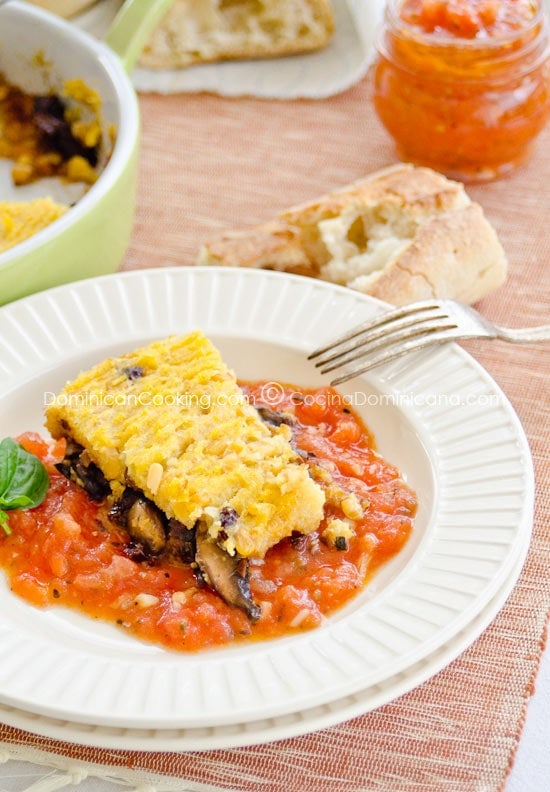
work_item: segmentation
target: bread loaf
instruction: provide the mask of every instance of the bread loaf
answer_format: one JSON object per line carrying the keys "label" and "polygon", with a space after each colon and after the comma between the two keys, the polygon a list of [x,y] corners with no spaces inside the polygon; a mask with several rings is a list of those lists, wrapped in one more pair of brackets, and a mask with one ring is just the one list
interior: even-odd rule
{"label": "bread loaf", "polygon": [[28,0],[33,4],[58,15],[67,18],[71,17],[83,11],[88,7],[94,4],[98,0]]}
{"label": "bread loaf", "polygon": [[340,190],[326,195],[312,202],[283,211],[271,223],[247,230],[228,233],[202,247],[197,258],[197,264],[256,267],[279,270],[315,277],[350,287],[396,305],[431,297],[451,298],[468,303],[474,303],[504,282],[507,269],[506,256],[495,231],[485,217],[481,207],[470,200],[463,186],[430,169],[401,164],[375,173]]}
{"label": "bread loaf", "polygon": [[174,4],[151,36],[140,57],[140,64],[148,68],[168,69],[185,67],[193,64],[232,59],[273,57],[310,51],[324,47],[330,39],[334,28],[333,12],[329,0],[175,0]]}

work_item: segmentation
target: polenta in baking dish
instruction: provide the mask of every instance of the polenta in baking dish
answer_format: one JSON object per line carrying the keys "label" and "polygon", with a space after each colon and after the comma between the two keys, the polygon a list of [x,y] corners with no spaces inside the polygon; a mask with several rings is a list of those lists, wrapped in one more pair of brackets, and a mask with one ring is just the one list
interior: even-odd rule
{"label": "polenta in baking dish", "polygon": [[[31,94],[12,84],[0,73],[0,157],[11,160],[13,164],[11,174],[13,182],[18,187],[46,177],[58,176],[71,181],[81,181],[91,185],[97,180],[102,143],[101,97],[82,80],[77,78],[66,81],[62,91],[42,94]],[[45,66],[38,53],[35,57],[37,66]]]}
{"label": "polenta in baking dish", "polygon": [[[101,118],[101,100],[98,94],[81,79],[68,80],[60,92],[49,91],[43,94],[31,94],[12,84],[0,73],[0,158],[9,163],[9,171],[12,188],[0,195],[0,253],[6,251],[45,228],[70,210],[69,203],[57,200],[48,194],[30,199],[19,195],[19,189],[43,179],[56,178],[63,182],[81,184],[83,194],[99,178],[103,134]],[[37,67],[46,67],[37,54],[35,59]],[[50,188],[45,186],[43,192],[48,193]]]}
{"label": "polenta in baking dish", "polygon": [[8,532],[0,538],[0,560],[14,592],[38,606],[58,603],[114,623],[135,637],[176,650],[193,651],[243,640],[272,638],[315,627],[359,592],[379,566],[399,552],[413,529],[417,500],[396,469],[377,454],[372,435],[338,392],[330,388],[310,389],[279,383],[238,382],[212,343],[199,331],[180,337],[168,337],[123,355],[102,361],[67,384],[46,409],[46,422],[52,441],[29,433],[18,439],[27,452],[40,458],[49,476],[49,490],[39,505],[6,511]]}

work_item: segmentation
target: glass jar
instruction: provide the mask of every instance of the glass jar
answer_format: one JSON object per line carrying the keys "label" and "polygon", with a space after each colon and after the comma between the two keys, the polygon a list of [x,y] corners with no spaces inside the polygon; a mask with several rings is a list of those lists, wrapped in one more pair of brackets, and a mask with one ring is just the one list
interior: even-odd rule
{"label": "glass jar", "polygon": [[[532,0],[532,16],[518,21],[517,27],[504,30],[484,30],[469,36],[436,26],[432,31],[412,22],[405,12],[408,0],[388,0],[384,25],[377,42],[378,54],[374,70],[374,103],[380,119],[395,141],[398,157],[403,160],[432,167],[450,177],[468,182],[487,181],[508,173],[526,160],[534,141],[545,125],[550,113],[550,55],[548,23],[541,0]],[[463,7],[471,6],[471,0],[464,0]],[[416,6],[422,10],[422,0],[416,0]],[[495,0],[497,7],[506,4]],[[438,5],[432,0],[426,6]]]}

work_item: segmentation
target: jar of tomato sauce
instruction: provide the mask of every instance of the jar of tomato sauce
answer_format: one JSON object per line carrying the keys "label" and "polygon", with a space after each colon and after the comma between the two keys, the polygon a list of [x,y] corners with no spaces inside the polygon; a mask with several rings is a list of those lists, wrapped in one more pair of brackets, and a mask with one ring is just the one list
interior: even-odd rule
{"label": "jar of tomato sauce", "polygon": [[374,68],[374,102],[380,119],[395,141],[399,158],[436,169],[451,177],[470,182],[491,180],[511,171],[526,160],[535,139],[544,127],[550,112],[550,53],[548,23],[541,0],[388,0],[384,25],[377,43],[378,56]]}

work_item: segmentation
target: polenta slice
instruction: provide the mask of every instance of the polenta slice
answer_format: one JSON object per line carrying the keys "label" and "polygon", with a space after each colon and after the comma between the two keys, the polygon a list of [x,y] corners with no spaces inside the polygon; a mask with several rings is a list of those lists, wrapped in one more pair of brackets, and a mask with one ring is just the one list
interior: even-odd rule
{"label": "polenta slice", "polygon": [[[269,548],[294,532],[306,534],[318,528],[323,515],[324,495],[291,445],[291,429],[283,423],[277,427],[264,422],[253,405],[249,403],[215,347],[200,331],[181,337],[168,337],[119,357],[107,359],[66,385],[46,411],[46,426],[54,438],[67,437],[67,454],[59,469],[87,490],[91,497],[109,502],[111,519],[123,525],[147,552],[196,562],[209,583],[227,600],[257,616],[250,604],[242,561],[252,557],[263,557]],[[233,594],[225,588],[232,577]]]}

